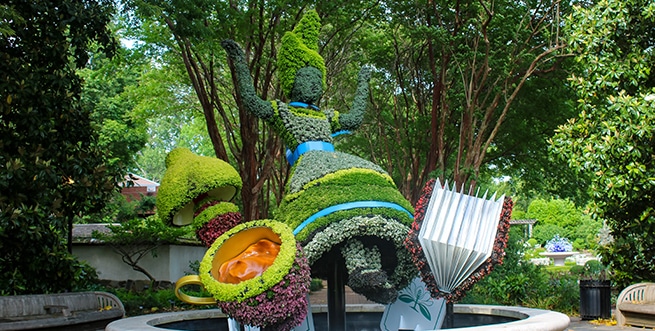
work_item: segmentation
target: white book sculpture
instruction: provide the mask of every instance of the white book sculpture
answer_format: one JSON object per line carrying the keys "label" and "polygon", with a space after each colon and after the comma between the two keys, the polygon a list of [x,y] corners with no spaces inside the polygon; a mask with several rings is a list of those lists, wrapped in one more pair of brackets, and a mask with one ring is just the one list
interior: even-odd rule
{"label": "white book sculpture", "polygon": [[491,256],[503,207],[504,195],[495,200],[495,193],[490,199],[486,199],[487,193],[481,198],[457,192],[454,187],[449,189],[448,184],[442,185],[437,179],[419,232],[418,239],[437,286],[443,293],[450,293],[465,280]]}

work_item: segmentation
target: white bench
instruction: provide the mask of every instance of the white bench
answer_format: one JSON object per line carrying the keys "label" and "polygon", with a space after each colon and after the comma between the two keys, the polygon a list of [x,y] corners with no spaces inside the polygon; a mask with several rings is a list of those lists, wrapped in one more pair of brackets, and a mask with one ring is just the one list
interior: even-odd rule
{"label": "white bench", "polygon": [[76,325],[91,325],[103,328],[109,322],[124,317],[125,311],[123,304],[117,297],[112,294],[103,292],[70,292],[68,293],[7,296],[0,296],[0,330],[26,330],[59,327],[63,329]]}
{"label": "white bench", "polygon": [[616,307],[616,319],[619,326],[629,325],[655,328],[655,283],[637,283],[626,288],[618,295]]}

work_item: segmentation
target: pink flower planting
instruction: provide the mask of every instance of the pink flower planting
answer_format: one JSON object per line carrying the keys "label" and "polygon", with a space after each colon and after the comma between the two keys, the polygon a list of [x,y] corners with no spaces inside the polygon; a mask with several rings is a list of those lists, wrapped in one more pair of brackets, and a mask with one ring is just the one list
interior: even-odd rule
{"label": "pink flower planting", "polygon": [[229,212],[227,213],[216,216],[206,223],[196,231],[196,236],[205,246],[210,247],[213,242],[221,235],[238,224],[242,222],[242,215],[238,212]]}

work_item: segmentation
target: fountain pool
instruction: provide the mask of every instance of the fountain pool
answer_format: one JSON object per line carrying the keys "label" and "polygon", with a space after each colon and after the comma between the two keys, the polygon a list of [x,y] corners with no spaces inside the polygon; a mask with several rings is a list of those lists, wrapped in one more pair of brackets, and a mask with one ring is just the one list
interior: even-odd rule
{"label": "fountain pool", "polygon": [[[520,307],[456,304],[454,308],[454,328],[448,330],[455,331],[471,331],[475,330],[486,331],[502,329],[512,331],[561,331],[567,328],[570,320],[568,316],[557,312]],[[153,314],[126,318],[112,322],[106,327],[105,331],[143,331],[190,330],[202,331],[207,330],[217,331],[228,330],[227,317],[218,309],[206,309],[189,311]],[[361,305],[348,305],[346,317],[348,331],[375,331],[380,330],[380,320],[385,306],[373,304],[363,304]],[[312,306],[314,322],[316,331],[327,331],[327,306]]]}

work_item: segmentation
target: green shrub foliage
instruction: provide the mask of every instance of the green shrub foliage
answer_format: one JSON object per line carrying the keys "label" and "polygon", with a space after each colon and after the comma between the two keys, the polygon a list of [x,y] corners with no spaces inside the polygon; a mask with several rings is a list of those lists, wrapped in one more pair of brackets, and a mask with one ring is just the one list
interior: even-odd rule
{"label": "green shrub foliage", "polygon": [[97,232],[93,232],[93,237],[101,240],[108,244],[115,252],[121,256],[122,261],[134,270],[143,274],[150,279],[153,285],[156,280],[150,272],[141,265],[141,259],[150,255],[156,258],[158,247],[165,244],[171,244],[176,243],[178,239],[187,233],[187,228],[175,228],[167,226],[155,216],[151,216],[144,219],[138,218],[134,218],[117,225],[108,225],[110,233],[106,234]]}
{"label": "green shrub foliage", "polygon": [[576,7],[567,23],[569,50],[576,54],[573,75],[569,80],[578,97],[579,116],[560,127],[552,140],[555,154],[575,169],[589,178],[593,203],[592,208],[598,219],[606,221],[614,241],[600,247],[602,259],[612,269],[614,280],[620,288],[636,282],[655,281],[655,215],[654,211],[655,181],[655,150],[655,80],[653,42],[655,38],[655,2],[648,0],[632,0],[618,1],[600,0],[589,6]]}
{"label": "green shrub foliage", "polygon": [[579,301],[578,277],[568,272],[556,273],[550,273],[542,266],[537,266],[525,260],[522,256],[525,247],[517,228],[511,228],[508,245],[505,251],[506,255],[502,264],[497,266],[494,271],[473,286],[461,302],[465,303],[486,304],[495,304],[515,306],[526,306],[534,308],[547,309],[573,314],[578,310]]}
{"label": "green shrub foliage", "polygon": [[107,28],[114,7],[111,2],[101,0],[77,1],[21,1],[2,6],[3,14],[9,14],[11,19],[4,18],[0,41],[0,294],[12,294],[56,292],[73,289],[89,273],[81,271],[85,268],[68,253],[65,239],[73,218],[101,208],[120,177],[107,171],[105,153],[98,146],[98,137],[88,111],[80,106],[81,80],[75,71],[85,66],[90,55],[90,44],[94,43],[111,55],[116,46]]}
{"label": "green shrub foliage", "polygon": [[541,245],[545,245],[545,243],[556,235],[567,238],[574,243],[574,249],[592,249],[596,248],[597,239],[596,237],[602,225],[600,221],[591,217],[575,206],[573,202],[561,199],[535,199],[530,203],[525,218],[539,220],[534,228],[533,236]]}

